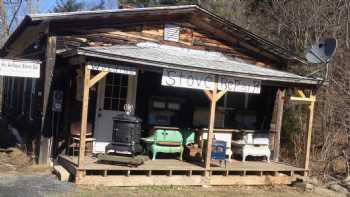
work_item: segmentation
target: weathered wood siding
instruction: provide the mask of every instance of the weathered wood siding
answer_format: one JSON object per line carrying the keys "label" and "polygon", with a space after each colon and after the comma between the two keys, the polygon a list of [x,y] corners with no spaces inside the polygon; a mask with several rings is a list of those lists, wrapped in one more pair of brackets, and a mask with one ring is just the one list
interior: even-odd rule
{"label": "weathered wood siding", "polygon": [[255,58],[250,54],[245,53],[246,49],[238,48],[236,44],[226,40],[221,39],[215,35],[198,28],[190,23],[182,22],[184,23],[172,23],[180,26],[180,38],[178,42],[168,41],[164,40],[164,23],[155,23],[133,24],[129,26],[125,26],[112,28],[103,28],[78,31],[69,35],[58,37],[58,48],[85,46],[110,46],[120,44],[135,44],[139,42],[146,42],[146,41],[187,48],[221,52],[234,58],[238,58],[242,61],[264,67],[272,67],[272,65],[267,58]]}

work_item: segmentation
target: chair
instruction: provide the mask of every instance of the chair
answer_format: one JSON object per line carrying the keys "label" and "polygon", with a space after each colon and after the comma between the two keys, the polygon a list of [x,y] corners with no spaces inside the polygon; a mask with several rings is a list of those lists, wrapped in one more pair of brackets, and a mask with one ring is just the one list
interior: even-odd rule
{"label": "chair", "polygon": [[[71,136],[69,146],[70,147],[72,151],[72,155],[74,156],[75,152],[79,150],[80,144],[80,136],[81,126],[81,122],[74,122],[71,124],[70,131]],[[92,138],[92,126],[89,122],[87,125],[86,137],[85,140],[86,144],[85,153],[86,154],[92,153],[92,145],[95,140],[95,138]]]}
{"label": "chair", "polygon": [[154,134],[149,137],[141,139],[146,143],[147,147],[147,150],[152,153],[152,160],[155,160],[157,153],[180,153],[180,160],[182,160],[183,150],[184,150],[183,145],[183,139],[182,135],[178,130],[170,128],[154,128],[153,133]]}

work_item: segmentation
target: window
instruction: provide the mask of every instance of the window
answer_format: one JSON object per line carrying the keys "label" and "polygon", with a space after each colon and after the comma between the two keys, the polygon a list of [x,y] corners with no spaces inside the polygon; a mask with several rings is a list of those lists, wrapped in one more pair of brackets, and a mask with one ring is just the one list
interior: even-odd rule
{"label": "window", "polygon": [[109,73],[106,78],[105,92],[104,103],[104,110],[123,111],[125,110],[123,108],[126,103],[128,86],[128,75],[123,75],[119,74]]}
{"label": "window", "polygon": [[164,40],[170,41],[179,42],[180,36],[180,27],[176,25],[170,24],[165,24],[164,29]]}

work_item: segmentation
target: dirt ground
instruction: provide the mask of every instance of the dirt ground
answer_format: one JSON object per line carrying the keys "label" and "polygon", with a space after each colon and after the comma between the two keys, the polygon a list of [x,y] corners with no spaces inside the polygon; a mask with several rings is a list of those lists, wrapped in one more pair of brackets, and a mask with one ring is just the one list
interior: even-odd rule
{"label": "dirt ground", "polygon": [[20,150],[17,148],[11,148],[4,150],[0,150],[0,176],[13,175],[29,175],[36,174],[34,175],[46,174],[50,174],[51,172],[50,168],[46,166],[34,165],[33,164],[32,158],[28,156]]}
{"label": "dirt ground", "polygon": [[4,150],[0,150],[0,197],[44,197],[52,195],[56,195],[64,193],[73,192],[76,190],[75,185],[71,183],[67,183],[58,181],[56,177],[52,175],[50,167],[45,166],[33,165],[32,159],[20,150],[16,148],[11,148]]}
{"label": "dirt ground", "polygon": [[60,195],[54,197],[112,197],[116,196],[121,197],[160,197],[164,196],[169,197],[226,197],[232,196],[237,197],[301,197],[299,196],[308,197],[334,197],[339,196],[335,193],[314,192],[307,192],[299,191],[295,188],[287,186],[269,187],[179,187],[172,186],[168,187],[133,187],[129,188],[113,187],[79,187],[79,191],[72,193],[68,193]]}

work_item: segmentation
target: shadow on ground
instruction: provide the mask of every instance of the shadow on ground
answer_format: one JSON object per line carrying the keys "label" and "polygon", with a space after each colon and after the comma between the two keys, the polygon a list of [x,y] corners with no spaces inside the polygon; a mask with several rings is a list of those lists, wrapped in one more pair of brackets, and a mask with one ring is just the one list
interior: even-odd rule
{"label": "shadow on ground", "polygon": [[75,191],[74,184],[65,182],[58,181],[54,176],[42,175],[31,175],[27,176],[4,176],[0,177],[0,197],[45,197],[51,195],[55,195],[62,194]]}

